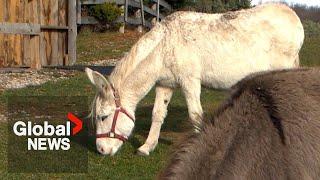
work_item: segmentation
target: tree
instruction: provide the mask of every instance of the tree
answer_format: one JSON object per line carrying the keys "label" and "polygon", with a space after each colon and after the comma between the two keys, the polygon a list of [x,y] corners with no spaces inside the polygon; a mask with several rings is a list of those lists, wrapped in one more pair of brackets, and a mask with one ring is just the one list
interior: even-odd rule
{"label": "tree", "polygon": [[239,2],[238,6],[240,9],[244,9],[252,7],[251,6],[251,0],[239,0]]}
{"label": "tree", "polygon": [[225,4],[220,0],[210,0],[214,3],[212,3],[211,12],[214,13],[220,13],[225,11]]}
{"label": "tree", "polygon": [[200,12],[213,13],[220,13],[228,11],[235,11],[237,10],[251,7],[251,0],[184,0],[180,1],[175,1],[180,4],[176,5],[176,4],[172,5],[175,7],[179,7],[179,9],[185,9],[192,10]]}

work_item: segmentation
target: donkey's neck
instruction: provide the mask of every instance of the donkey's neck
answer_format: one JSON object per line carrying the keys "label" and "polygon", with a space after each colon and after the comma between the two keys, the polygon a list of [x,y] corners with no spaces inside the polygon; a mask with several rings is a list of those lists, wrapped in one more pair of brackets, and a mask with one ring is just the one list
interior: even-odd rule
{"label": "donkey's neck", "polygon": [[117,65],[112,73],[109,78],[110,80],[118,91],[120,96],[122,105],[128,109],[132,113],[134,113],[136,107],[139,102],[149,91],[153,86],[159,77],[159,73],[162,68],[162,58],[159,49],[165,36],[166,32],[166,27],[158,23],[152,30],[147,33],[134,45],[130,51]]}
{"label": "donkey's neck", "polygon": [[110,77],[110,79],[114,84],[114,86],[119,87],[120,87],[122,82],[126,80],[128,76],[130,76],[137,68],[144,61],[152,54],[156,47],[158,47],[160,43],[163,39],[164,38],[166,33],[166,29],[163,25],[159,24],[158,23],[155,27],[139,39],[137,43],[133,45],[133,46],[129,52],[117,65],[114,69]]}
{"label": "donkey's neck", "polygon": [[110,80],[118,91],[120,96],[122,105],[132,113],[134,113],[136,107],[139,102],[151,89],[154,85],[158,79],[162,68],[163,63],[162,62],[161,53],[155,50],[150,53],[147,57],[138,64],[136,64],[135,68],[131,68],[130,70],[125,69],[125,66],[122,66],[122,68],[118,68],[115,72],[110,75]]}
{"label": "donkey's neck", "polygon": [[123,81],[135,70],[138,65],[138,64],[143,60],[135,57],[137,57],[139,53],[137,49],[137,45],[135,45],[125,57],[121,59],[114,69],[112,73],[109,78],[113,83],[114,86],[116,87],[120,87],[122,82]]}

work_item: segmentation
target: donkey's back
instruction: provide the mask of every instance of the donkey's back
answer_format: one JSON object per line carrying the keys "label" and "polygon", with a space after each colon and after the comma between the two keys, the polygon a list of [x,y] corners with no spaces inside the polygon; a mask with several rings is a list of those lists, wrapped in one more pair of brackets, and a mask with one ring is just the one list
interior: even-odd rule
{"label": "donkey's back", "polygon": [[[216,88],[229,88],[237,82],[249,74],[257,72],[270,70],[294,68],[299,66],[299,59],[298,54],[301,48],[304,38],[304,30],[299,18],[294,11],[285,5],[275,4],[268,4],[245,10],[220,14],[209,14],[190,12],[179,12],[171,15],[161,24],[166,25],[169,32],[164,44],[168,46],[165,58],[166,63],[173,73],[176,79],[184,79],[185,76],[200,78],[203,85]],[[175,55],[168,58],[167,54],[171,54]],[[273,18],[276,14],[277,18]]]}
{"label": "donkey's back", "polygon": [[272,72],[249,77],[238,83],[234,88],[230,98],[219,107],[211,120],[205,123],[200,134],[193,135],[178,148],[168,166],[164,171],[161,178],[166,179],[319,179],[320,173],[320,69],[300,69],[295,70]]}

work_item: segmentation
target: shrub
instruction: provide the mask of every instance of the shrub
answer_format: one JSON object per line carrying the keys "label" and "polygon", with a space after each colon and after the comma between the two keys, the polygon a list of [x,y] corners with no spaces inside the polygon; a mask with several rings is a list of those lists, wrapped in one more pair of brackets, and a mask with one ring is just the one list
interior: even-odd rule
{"label": "shrub", "polygon": [[304,22],[303,20],[303,24],[306,37],[307,36],[320,36],[320,23],[317,23],[313,21],[309,20],[305,20]]}
{"label": "shrub", "polygon": [[233,11],[246,8],[250,8],[251,6],[251,0],[178,0],[177,2],[173,3],[173,7],[176,9],[186,9],[194,11],[209,13],[220,13],[228,11]]}
{"label": "shrub", "polygon": [[308,20],[304,21],[303,22],[304,28],[306,37],[302,48],[300,52],[300,59],[301,65],[306,66],[320,66],[320,50],[319,52],[320,46],[320,23],[318,23]]}
{"label": "shrub", "polygon": [[89,11],[89,14],[94,17],[98,19],[101,23],[105,24],[109,24],[114,22],[117,18],[117,17],[121,15],[122,11],[115,3],[103,3],[105,4],[100,4],[92,6]]}

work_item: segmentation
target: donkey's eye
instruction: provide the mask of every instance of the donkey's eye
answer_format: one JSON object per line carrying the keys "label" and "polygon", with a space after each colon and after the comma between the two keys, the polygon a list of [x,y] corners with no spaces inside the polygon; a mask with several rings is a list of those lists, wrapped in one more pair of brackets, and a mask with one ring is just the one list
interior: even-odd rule
{"label": "donkey's eye", "polygon": [[101,121],[103,121],[109,117],[106,115],[103,116],[100,116]]}

